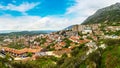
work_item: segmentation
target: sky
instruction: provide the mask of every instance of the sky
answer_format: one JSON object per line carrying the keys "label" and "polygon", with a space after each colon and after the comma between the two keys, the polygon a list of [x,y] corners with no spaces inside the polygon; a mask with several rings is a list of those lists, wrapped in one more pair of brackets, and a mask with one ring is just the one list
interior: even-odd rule
{"label": "sky", "polygon": [[99,9],[104,7],[109,6],[118,2],[120,2],[120,0],[0,0],[0,30],[60,30],[72,25],[76,24],[80,24],[88,17],[93,14]]}

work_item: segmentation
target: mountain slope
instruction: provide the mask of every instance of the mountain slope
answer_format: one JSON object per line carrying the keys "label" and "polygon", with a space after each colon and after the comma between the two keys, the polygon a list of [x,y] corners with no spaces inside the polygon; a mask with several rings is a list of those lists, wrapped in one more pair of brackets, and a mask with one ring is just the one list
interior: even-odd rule
{"label": "mountain slope", "polygon": [[101,23],[107,23],[120,22],[120,3],[116,3],[116,4],[103,8],[99,10],[94,14],[86,19],[82,24],[88,24]]}

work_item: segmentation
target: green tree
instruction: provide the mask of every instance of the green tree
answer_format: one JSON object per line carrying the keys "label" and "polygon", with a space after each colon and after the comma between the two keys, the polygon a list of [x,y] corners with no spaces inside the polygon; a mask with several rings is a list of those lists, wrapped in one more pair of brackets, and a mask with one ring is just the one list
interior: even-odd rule
{"label": "green tree", "polygon": [[32,57],[32,53],[30,52],[28,52],[27,55],[28,57]]}

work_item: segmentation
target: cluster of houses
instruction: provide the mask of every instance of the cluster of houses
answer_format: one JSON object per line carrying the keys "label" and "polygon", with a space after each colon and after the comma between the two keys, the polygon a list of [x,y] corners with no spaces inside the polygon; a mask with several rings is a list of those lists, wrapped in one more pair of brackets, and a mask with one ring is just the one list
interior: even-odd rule
{"label": "cluster of houses", "polygon": [[[95,42],[98,41],[99,37],[107,38],[111,38],[115,39],[116,38],[120,38],[120,36],[112,36],[112,37],[108,35],[104,35],[104,32],[100,30],[100,26],[102,25],[99,24],[94,24],[90,25],[74,25],[71,30],[63,30],[56,32],[55,32],[48,34],[44,34],[36,35],[29,37],[31,36],[21,36],[17,38],[11,38],[13,39],[8,38],[4,39],[2,44],[0,44],[1,48],[1,52],[4,53],[8,53],[14,56],[15,57],[23,57],[27,55],[27,53],[32,53],[33,56],[60,56],[65,53],[69,54],[73,48],[74,48],[81,45],[81,44],[85,44],[89,49],[89,52],[88,50],[87,55],[92,52],[92,51],[97,49],[97,46]],[[24,49],[16,50],[18,49],[10,48],[6,47],[9,46],[10,43],[23,43],[25,47]],[[107,31],[111,30],[113,31],[120,30],[120,26],[109,26],[104,29]],[[67,48],[66,45],[67,43],[63,40],[66,38],[70,41],[72,42],[70,44]],[[53,51],[43,50],[46,48],[48,48],[46,47],[53,48]],[[80,32],[83,35],[79,35]],[[26,47],[30,46],[29,47],[29,48]]]}
{"label": "cluster of houses", "polygon": [[100,25],[101,24],[91,24],[89,25],[74,25],[72,29],[72,31],[78,31],[84,33],[82,34],[91,33],[94,31],[98,30]]}
{"label": "cluster of houses", "polygon": [[108,31],[119,31],[120,30],[120,26],[107,26],[106,29]]}

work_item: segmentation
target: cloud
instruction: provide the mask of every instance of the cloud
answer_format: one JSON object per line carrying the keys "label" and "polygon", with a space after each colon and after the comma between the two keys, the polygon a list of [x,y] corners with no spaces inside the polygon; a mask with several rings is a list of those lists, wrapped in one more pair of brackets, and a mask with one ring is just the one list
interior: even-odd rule
{"label": "cloud", "polygon": [[[23,16],[19,17],[5,16],[1,16],[0,19],[1,24],[0,22],[1,27],[0,25],[0,30],[27,30],[28,27],[33,24],[37,21],[41,19],[40,17],[36,16]],[[31,28],[32,28],[32,27],[31,26]]]}
{"label": "cloud", "polygon": [[9,15],[5,15],[7,16],[1,16],[0,19],[1,24],[0,22],[1,27],[0,25],[0,30],[59,30],[63,29],[68,26],[71,25],[75,24],[73,23],[76,22],[80,22],[80,20],[76,18],[77,19],[71,19],[71,20],[67,18],[63,18],[52,16],[43,17],[35,16],[27,16],[13,17]]}
{"label": "cloud", "polygon": [[5,6],[1,4],[0,5],[0,9],[5,10],[17,11],[20,12],[25,13],[26,11],[30,11],[29,10],[34,8],[35,7],[40,4],[39,2],[35,3],[33,3],[23,2],[22,4],[18,5],[11,4],[11,3],[6,6]]}

